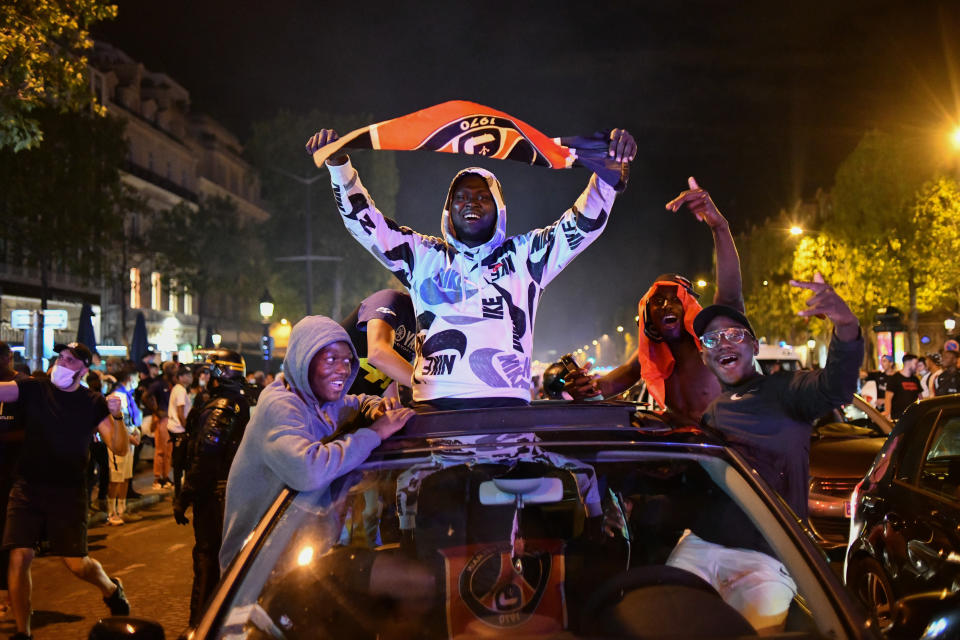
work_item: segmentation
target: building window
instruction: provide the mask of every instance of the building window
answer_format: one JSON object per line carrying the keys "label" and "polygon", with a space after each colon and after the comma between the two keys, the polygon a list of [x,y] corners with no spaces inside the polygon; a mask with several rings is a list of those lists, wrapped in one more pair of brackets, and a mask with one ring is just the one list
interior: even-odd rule
{"label": "building window", "polygon": [[130,269],[130,308],[141,308],[141,291],[140,270],[134,267]]}
{"label": "building window", "polygon": [[162,310],[162,278],[160,272],[151,272],[151,308],[155,310]]}
{"label": "building window", "polygon": [[168,307],[171,312],[179,312],[179,294],[176,281],[171,279],[169,286],[168,297]]}
{"label": "building window", "polygon": [[183,305],[183,313],[187,315],[193,315],[193,296],[184,288]]}

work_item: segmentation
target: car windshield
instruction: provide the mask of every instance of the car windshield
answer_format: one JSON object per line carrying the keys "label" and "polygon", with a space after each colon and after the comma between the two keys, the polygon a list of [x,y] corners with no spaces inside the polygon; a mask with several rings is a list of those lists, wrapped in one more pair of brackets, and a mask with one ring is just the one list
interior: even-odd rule
{"label": "car windshield", "polygon": [[[343,638],[589,637],[603,627],[621,637],[700,634],[705,637],[750,634],[751,626],[698,577],[666,564],[676,543],[690,530],[716,543],[760,551],[781,559],[793,574],[803,562],[768,505],[715,446],[656,448],[593,442],[503,442],[501,435],[495,445],[471,445],[434,441],[419,450],[379,454],[325,492],[302,493],[288,503],[247,567],[221,616],[220,637]],[[788,618],[787,631],[835,628],[834,614],[812,615],[805,599],[823,604],[823,593],[807,594],[802,587]],[[626,616],[630,632],[609,628]],[[626,598],[627,593],[644,593],[642,598]]]}

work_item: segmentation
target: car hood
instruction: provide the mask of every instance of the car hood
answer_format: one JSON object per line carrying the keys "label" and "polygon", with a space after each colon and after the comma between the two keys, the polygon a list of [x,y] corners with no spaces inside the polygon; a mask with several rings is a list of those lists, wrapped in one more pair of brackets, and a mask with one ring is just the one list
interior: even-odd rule
{"label": "car hood", "polygon": [[883,445],[886,439],[881,437],[862,437],[835,440],[831,439],[816,440],[811,443],[810,456],[810,477],[854,477],[859,478],[865,475],[875,457]]}

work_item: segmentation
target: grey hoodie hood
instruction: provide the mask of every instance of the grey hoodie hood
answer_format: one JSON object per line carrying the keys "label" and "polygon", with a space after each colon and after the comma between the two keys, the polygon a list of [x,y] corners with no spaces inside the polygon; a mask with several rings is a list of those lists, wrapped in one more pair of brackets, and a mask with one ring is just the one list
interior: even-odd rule
{"label": "grey hoodie hood", "polygon": [[[451,182],[447,194],[441,219],[442,235],[445,241],[456,248],[459,252],[482,256],[499,246],[506,239],[506,210],[503,198],[501,186],[495,175],[485,169],[477,167],[469,167],[457,173]],[[466,174],[478,175],[486,182],[497,207],[497,219],[493,235],[487,242],[482,245],[471,248],[466,246],[458,240],[453,226],[450,212],[454,186],[459,179]]]}
{"label": "grey hoodie hood", "polygon": [[287,352],[283,362],[284,377],[294,392],[309,406],[319,408],[323,404],[315,395],[309,383],[309,372],[310,364],[315,354],[328,345],[337,342],[346,342],[350,347],[352,355],[351,372],[340,395],[341,400],[353,383],[359,372],[359,358],[347,332],[336,322],[326,316],[307,316],[298,322],[293,328],[290,335]]}

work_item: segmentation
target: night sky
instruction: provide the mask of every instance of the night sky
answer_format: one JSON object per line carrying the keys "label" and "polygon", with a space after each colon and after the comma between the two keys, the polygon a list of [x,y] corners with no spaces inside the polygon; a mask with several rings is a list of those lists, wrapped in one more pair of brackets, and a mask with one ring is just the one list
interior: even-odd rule
{"label": "night sky", "polygon": [[[688,174],[709,190],[736,233],[831,184],[838,164],[868,129],[877,127],[929,139],[933,154],[959,115],[960,2],[688,2],[415,2],[230,1],[120,1],[118,20],[94,28],[94,35],[119,47],[153,71],[164,71],[190,91],[194,110],[211,114],[244,139],[252,122],[272,117],[278,110],[370,113],[376,122],[450,99],[467,99],[509,112],[550,135],[575,135],[618,126],[631,130],[640,145],[628,190],[617,202],[606,232],[547,289],[537,320],[537,356],[547,349],[570,350],[633,319],[636,302],[656,274],[673,270],[695,277],[709,273],[712,253],[709,230],[686,214],[667,214],[662,205],[685,187]],[[503,183],[508,210],[508,234],[551,223],[580,193],[589,175],[584,170],[552,171],[506,162],[485,162]],[[443,154],[403,153],[397,155],[401,186],[394,218],[421,231],[437,234],[443,197],[452,173],[475,160]],[[352,154],[362,176],[365,151]],[[328,209],[316,215],[336,216],[331,197]],[[305,155],[304,173],[315,170]]]}

